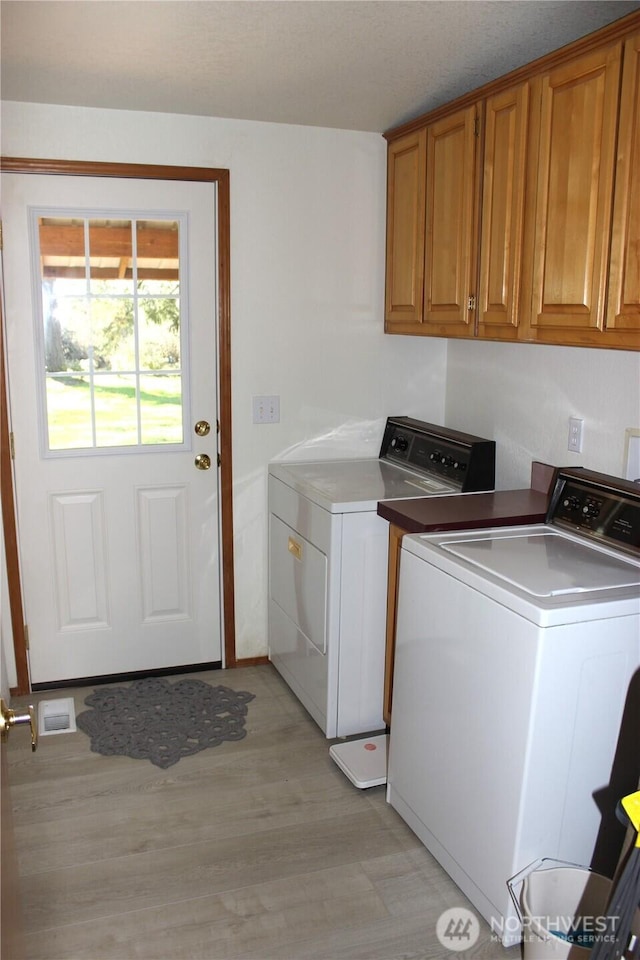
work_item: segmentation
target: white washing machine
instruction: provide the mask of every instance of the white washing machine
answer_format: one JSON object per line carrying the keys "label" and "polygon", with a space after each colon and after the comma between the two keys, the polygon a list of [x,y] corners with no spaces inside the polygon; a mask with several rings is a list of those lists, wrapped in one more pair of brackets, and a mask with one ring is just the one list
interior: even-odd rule
{"label": "white washing machine", "polygon": [[[629,482],[577,469],[558,471],[546,521],[538,525],[404,537],[401,554],[394,680],[394,707],[390,738],[387,798],[507,945],[520,940],[520,928],[506,882],[538,858],[555,858],[589,866],[602,820],[596,797],[609,784],[623,716],[640,667],[640,488]],[[631,731],[637,761],[638,729]]]}
{"label": "white washing machine", "polygon": [[378,501],[454,494],[494,489],[495,442],[404,417],[388,418],[378,459],[271,463],[269,469],[269,652],[270,660],[329,739],[384,729],[383,702],[387,581],[388,523],[376,514]]}

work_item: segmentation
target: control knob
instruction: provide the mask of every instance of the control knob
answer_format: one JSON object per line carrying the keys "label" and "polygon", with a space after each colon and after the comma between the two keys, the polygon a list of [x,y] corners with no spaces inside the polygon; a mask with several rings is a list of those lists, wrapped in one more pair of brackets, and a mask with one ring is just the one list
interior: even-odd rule
{"label": "control knob", "polygon": [[580,509],[580,503],[579,499],[575,496],[567,496],[563,501],[563,505],[567,511],[574,511]]}

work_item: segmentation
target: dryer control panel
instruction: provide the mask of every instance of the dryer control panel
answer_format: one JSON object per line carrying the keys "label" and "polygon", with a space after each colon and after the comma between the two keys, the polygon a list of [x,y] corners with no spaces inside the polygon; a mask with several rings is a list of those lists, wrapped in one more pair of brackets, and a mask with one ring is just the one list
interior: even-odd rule
{"label": "dryer control panel", "polygon": [[560,470],[557,475],[546,520],[549,524],[563,528],[610,547],[624,550],[640,558],[640,487],[629,481],[577,468],[573,470]]}
{"label": "dryer control panel", "polygon": [[461,493],[493,490],[495,483],[495,442],[406,417],[390,417],[387,421],[379,458],[454,484]]}

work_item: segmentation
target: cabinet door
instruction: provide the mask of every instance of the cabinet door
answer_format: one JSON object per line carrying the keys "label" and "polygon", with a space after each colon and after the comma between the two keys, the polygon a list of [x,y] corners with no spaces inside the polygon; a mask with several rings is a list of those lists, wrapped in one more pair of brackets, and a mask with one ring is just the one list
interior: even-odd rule
{"label": "cabinet door", "polygon": [[613,219],[609,293],[606,323],[608,336],[613,338],[611,345],[640,347],[640,238],[640,31],[625,42]]}
{"label": "cabinet door", "polygon": [[480,277],[478,301],[478,332],[480,336],[515,339],[518,333],[520,278],[522,252],[529,101],[529,84],[526,82],[487,99],[485,107],[485,128]]}
{"label": "cabinet door", "polygon": [[476,106],[472,105],[431,124],[427,129],[427,173],[425,277],[425,331],[437,336],[474,336],[475,309],[469,306],[469,297],[475,295],[475,270],[477,245]]}
{"label": "cabinet door", "polygon": [[426,131],[422,129],[389,144],[387,184],[387,241],[385,315],[385,329],[389,332],[417,332],[415,328],[423,320],[423,273],[424,267]]}
{"label": "cabinet door", "polygon": [[617,44],[601,48],[552,70],[538,79],[540,94],[539,148],[535,193],[534,235],[532,249],[533,273],[527,338],[544,342],[585,344],[602,342],[603,334],[608,263],[621,45]]}

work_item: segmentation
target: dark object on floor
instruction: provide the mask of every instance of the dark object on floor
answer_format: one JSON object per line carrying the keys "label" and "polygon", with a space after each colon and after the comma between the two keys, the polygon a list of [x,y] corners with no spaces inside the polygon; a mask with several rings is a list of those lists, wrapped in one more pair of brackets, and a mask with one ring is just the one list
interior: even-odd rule
{"label": "dark object on floor", "polygon": [[592,955],[593,960],[619,960],[624,957],[629,958],[636,958],[640,956],[640,938],[635,920],[640,903],[640,791],[621,799],[622,813],[630,827],[636,833],[635,844],[630,848],[622,869],[618,876],[606,910],[606,928],[593,950]]}
{"label": "dark object on floor", "polygon": [[224,686],[212,686],[200,680],[184,679],[173,683],[161,678],[144,678],[126,687],[103,687],[94,691],[83,702],[92,709],[80,713],[76,719],[77,727],[91,738],[91,751],[104,755],[122,755],[137,759],[147,759],[157,766],[166,769],[184,757],[228,741],[240,740],[247,735],[244,726],[249,702],[255,698],[251,693],[234,691]]}

